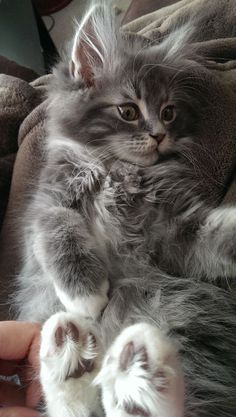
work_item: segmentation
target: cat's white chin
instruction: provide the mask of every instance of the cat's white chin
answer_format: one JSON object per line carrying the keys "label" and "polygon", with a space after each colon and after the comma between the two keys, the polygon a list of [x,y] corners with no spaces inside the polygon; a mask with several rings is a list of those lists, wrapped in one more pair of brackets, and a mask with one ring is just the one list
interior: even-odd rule
{"label": "cat's white chin", "polygon": [[127,159],[127,155],[123,158],[127,161],[138,165],[145,166],[150,166],[156,163],[159,158],[159,154],[157,150],[144,154],[129,154]]}

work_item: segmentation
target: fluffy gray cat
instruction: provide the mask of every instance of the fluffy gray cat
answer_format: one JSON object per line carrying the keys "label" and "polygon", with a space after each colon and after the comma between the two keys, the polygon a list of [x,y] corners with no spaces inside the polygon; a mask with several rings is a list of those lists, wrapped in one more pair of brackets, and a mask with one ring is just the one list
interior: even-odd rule
{"label": "fluffy gray cat", "polygon": [[54,417],[105,415],[115,417],[139,416],[148,417],[230,417],[236,416],[236,300],[225,283],[235,278],[235,243],[236,211],[232,208],[215,208],[206,184],[195,168],[205,162],[205,170],[211,158],[202,158],[202,133],[209,123],[221,128],[223,121],[217,119],[215,104],[206,100],[213,88],[222,101],[227,101],[227,93],[216,79],[190,50],[185,41],[190,35],[186,25],[170,35],[158,46],[141,38],[121,35],[108,9],[102,6],[92,8],[86,16],[75,37],[70,64],[60,63],[54,71],[54,83],[49,94],[50,99],[46,161],[24,221],[24,265],[19,278],[19,292],[17,296],[21,318],[46,322],[42,330],[41,361],[41,377],[48,415]]}

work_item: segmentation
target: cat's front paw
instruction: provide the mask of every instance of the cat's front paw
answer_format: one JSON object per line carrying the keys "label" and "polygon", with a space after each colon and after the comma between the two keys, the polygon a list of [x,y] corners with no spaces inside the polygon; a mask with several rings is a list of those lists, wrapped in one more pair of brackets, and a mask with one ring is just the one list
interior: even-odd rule
{"label": "cat's front paw", "polygon": [[91,165],[86,165],[76,176],[76,181],[73,177],[69,185],[71,190],[72,188],[74,193],[79,201],[83,194],[87,194],[88,192],[95,195],[101,188],[106,176],[106,171],[103,165],[95,165],[97,166]]}
{"label": "cat's front paw", "polygon": [[209,215],[201,231],[203,238],[207,239],[210,243],[211,247],[214,245],[217,249],[221,255],[225,256],[232,260],[236,262],[236,207],[227,207],[225,208],[220,208],[213,210]]}
{"label": "cat's front paw", "polygon": [[96,383],[100,384],[102,388],[102,392],[103,404],[106,411],[106,415],[117,417],[128,417],[132,416],[147,417],[183,417],[184,387],[182,374],[179,365],[176,352],[170,341],[164,337],[156,327],[145,323],[140,323],[127,328],[119,335],[107,353],[100,372],[96,378]]}
{"label": "cat's front paw", "polygon": [[88,417],[100,407],[99,394],[97,387],[93,386],[93,381],[100,367],[101,348],[98,337],[95,333],[95,330],[89,321],[70,313],[61,312],[51,316],[44,325],[42,331],[40,354],[40,364],[41,362],[40,377],[42,386],[45,396],[47,411],[50,417],[63,417],[69,415],[75,415],[79,417]]}

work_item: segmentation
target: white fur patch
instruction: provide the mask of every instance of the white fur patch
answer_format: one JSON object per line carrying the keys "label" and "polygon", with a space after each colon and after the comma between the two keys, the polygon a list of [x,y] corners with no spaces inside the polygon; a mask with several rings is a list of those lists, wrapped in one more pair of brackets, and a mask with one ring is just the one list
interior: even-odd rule
{"label": "white fur patch", "polygon": [[232,207],[227,207],[225,208],[221,208],[213,210],[208,217],[205,226],[207,232],[220,227],[221,231],[228,230],[226,229],[231,230],[231,229],[236,227],[236,208]]}
{"label": "white fur patch", "polygon": [[78,314],[84,317],[89,317],[95,319],[99,316],[102,310],[104,309],[108,302],[108,297],[107,295],[109,287],[109,282],[105,280],[96,294],[88,296],[78,296],[73,298],[73,299],[54,283],[55,291],[62,304],[65,306],[66,310],[73,313]]}

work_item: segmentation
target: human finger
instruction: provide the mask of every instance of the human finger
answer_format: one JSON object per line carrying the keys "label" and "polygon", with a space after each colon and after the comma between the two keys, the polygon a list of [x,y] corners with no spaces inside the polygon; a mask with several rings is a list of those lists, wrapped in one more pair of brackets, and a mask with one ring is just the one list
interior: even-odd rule
{"label": "human finger", "polygon": [[2,406],[17,405],[21,406],[25,405],[25,393],[23,389],[20,386],[7,381],[0,381],[0,405]]}
{"label": "human finger", "polygon": [[29,407],[34,407],[38,404],[42,397],[42,392],[39,380],[39,376],[35,375],[31,372],[27,372],[22,379],[21,377],[20,379],[22,384],[25,390],[25,405]]}
{"label": "human finger", "polygon": [[41,414],[35,410],[29,408],[23,407],[9,407],[5,408],[0,408],[0,417],[40,417]]}
{"label": "human finger", "polygon": [[22,385],[20,386],[15,384],[8,381],[0,381],[0,406],[15,405],[24,405],[28,407],[35,407],[40,401],[42,397],[42,392],[40,384],[39,379],[31,373],[27,373],[27,377],[25,376],[20,379]]}
{"label": "human finger", "polygon": [[19,361],[18,361],[0,360],[0,375],[9,376],[16,374],[19,368]]}
{"label": "human finger", "polygon": [[23,322],[9,321],[5,321],[0,323],[0,358],[6,360],[16,360],[21,359],[26,357],[30,351],[31,347],[33,348],[33,353],[31,356],[30,360],[35,361],[34,354],[35,356],[36,346],[39,343],[40,325],[35,323]]}

